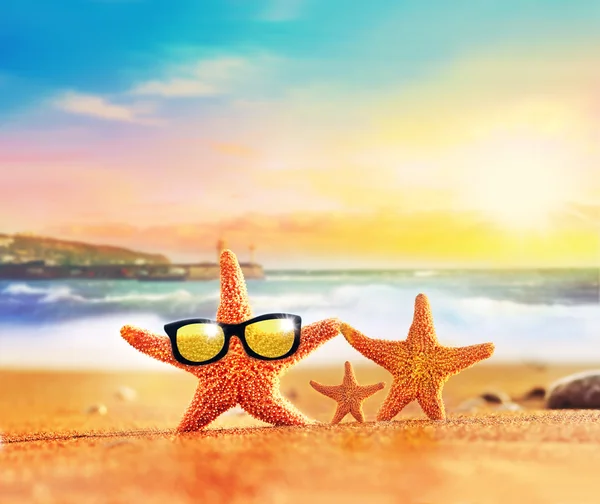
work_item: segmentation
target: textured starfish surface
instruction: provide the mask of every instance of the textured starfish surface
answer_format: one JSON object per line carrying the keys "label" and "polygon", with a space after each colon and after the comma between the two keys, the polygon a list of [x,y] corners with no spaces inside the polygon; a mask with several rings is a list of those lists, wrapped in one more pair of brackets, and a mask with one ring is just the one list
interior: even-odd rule
{"label": "textured starfish surface", "polygon": [[350,362],[345,362],[345,374],[341,385],[331,386],[323,385],[311,380],[310,383],[315,390],[337,401],[338,405],[334,417],[330,423],[337,424],[349,413],[359,422],[364,422],[364,416],[362,408],[363,401],[380,390],[384,388],[384,383],[380,382],[374,385],[362,386],[358,384],[352,366]]}
{"label": "textured starfish surface", "polygon": [[[313,422],[294,407],[279,391],[279,375],[326,341],[339,334],[340,322],[336,319],[328,319],[302,327],[300,347],[294,354],[284,359],[267,361],[253,358],[246,354],[238,337],[231,338],[228,354],[220,360],[206,365],[190,366],[178,362],[173,355],[169,338],[130,326],[124,326],[121,330],[122,337],[136,349],[156,359],[190,372],[198,378],[199,382],[196,392],[178,428],[179,432],[199,430],[211,422],[224,412],[239,404],[248,413],[258,419],[276,425],[301,425]],[[240,323],[252,318],[252,312],[248,299],[245,281],[235,254],[229,250],[224,250],[220,256],[221,282],[220,302],[216,318],[218,322],[233,324]]]}
{"label": "textured starfish surface", "polygon": [[414,316],[407,339],[403,341],[378,340],[369,338],[347,324],[342,324],[341,331],[348,342],[359,352],[387,370],[393,375],[393,382],[390,391],[377,416],[378,421],[389,421],[395,416],[410,402],[416,399],[428,417],[434,420],[445,420],[445,410],[442,398],[443,384],[452,376],[482,360],[491,356],[494,350],[492,342],[459,348],[442,347],[437,340],[428,298],[423,294],[416,296]]}

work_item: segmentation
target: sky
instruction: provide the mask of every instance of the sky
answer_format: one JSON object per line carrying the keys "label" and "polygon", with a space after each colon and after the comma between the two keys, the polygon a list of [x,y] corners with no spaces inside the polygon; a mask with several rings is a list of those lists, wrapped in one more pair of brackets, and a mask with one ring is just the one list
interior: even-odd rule
{"label": "sky", "polygon": [[542,267],[599,266],[600,257],[600,3],[596,1],[533,0],[429,1],[374,0],[368,3],[339,0],[179,0],[0,0],[0,232],[26,232],[165,253],[174,260],[213,259],[216,239],[223,238],[243,260],[254,243],[257,259],[269,267]]}

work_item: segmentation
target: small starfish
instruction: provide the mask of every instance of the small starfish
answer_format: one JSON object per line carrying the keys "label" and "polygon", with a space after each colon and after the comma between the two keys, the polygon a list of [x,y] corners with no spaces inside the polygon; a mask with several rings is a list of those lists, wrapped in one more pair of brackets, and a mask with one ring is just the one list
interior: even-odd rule
{"label": "small starfish", "polygon": [[454,375],[478,362],[491,356],[494,350],[494,344],[488,343],[458,348],[450,348],[439,345],[435,333],[431,311],[428,299],[423,293],[416,296],[414,316],[407,339],[403,341],[394,341],[370,339],[347,324],[342,324],[341,331],[348,342],[359,352],[390,372],[394,379],[390,391],[377,416],[377,421],[389,421],[394,417],[409,403],[416,399],[428,417],[434,420],[445,420],[445,411],[442,395],[443,386],[450,376]]}
{"label": "small starfish", "polygon": [[[227,355],[214,363],[197,366],[190,366],[180,363],[174,358],[169,338],[127,325],[121,329],[121,336],[136,349],[154,358],[189,372],[198,378],[199,383],[194,397],[178,428],[179,432],[199,430],[213,421],[221,414],[239,404],[246,412],[258,419],[276,425],[302,425],[313,422],[283,397],[279,389],[279,375],[306,356],[323,343],[339,334],[340,322],[336,319],[328,319],[302,327],[300,345],[294,354],[284,359],[267,361],[253,358],[246,354],[238,337],[232,337]],[[229,250],[224,250],[220,256],[221,279],[221,298],[216,318],[218,322],[236,324],[252,318],[252,311],[249,304],[245,281],[235,254]]]}
{"label": "small starfish", "polygon": [[376,384],[367,386],[359,386],[350,362],[345,362],[345,373],[342,385],[332,386],[323,385],[311,380],[310,385],[317,391],[333,399],[338,402],[337,409],[331,423],[337,425],[349,412],[359,422],[364,422],[364,416],[362,408],[362,402],[367,398],[384,388],[384,383],[380,382]]}

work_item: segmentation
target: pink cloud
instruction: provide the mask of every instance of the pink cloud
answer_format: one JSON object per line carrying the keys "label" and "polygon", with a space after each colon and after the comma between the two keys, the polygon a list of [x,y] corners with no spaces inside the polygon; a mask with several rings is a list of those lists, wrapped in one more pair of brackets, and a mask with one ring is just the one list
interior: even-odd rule
{"label": "pink cloud", "polygon": [[4,152],[0,152],[0,165],[16,164],[19,165],[39,164],[71,162],[79,160],[85,159],[86,155],[84,151],[48,152],[28,152],[20,150],[16,152],[8,152],[6,149]]}

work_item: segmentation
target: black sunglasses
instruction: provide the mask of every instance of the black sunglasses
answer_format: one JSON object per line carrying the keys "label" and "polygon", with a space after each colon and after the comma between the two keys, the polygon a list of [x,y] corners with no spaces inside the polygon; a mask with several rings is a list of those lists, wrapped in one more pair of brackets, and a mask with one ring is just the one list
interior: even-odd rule
{"label": "black sunglasses", "polygon": [[272,360],[283,359],[293,354],[297,349],[300,343],[301,325],[301,316],[283,313],[274,313],[259,316],[238,324],[226,324],[203,318],[187,319],[166,324],[164,330],[170,338],[173,354],[178,362],[188,365],[202,365],[214,362],[222,358],[227,354],[231,337],[236,336],[240,339],[245,351],[249,356],[263,360]]}

